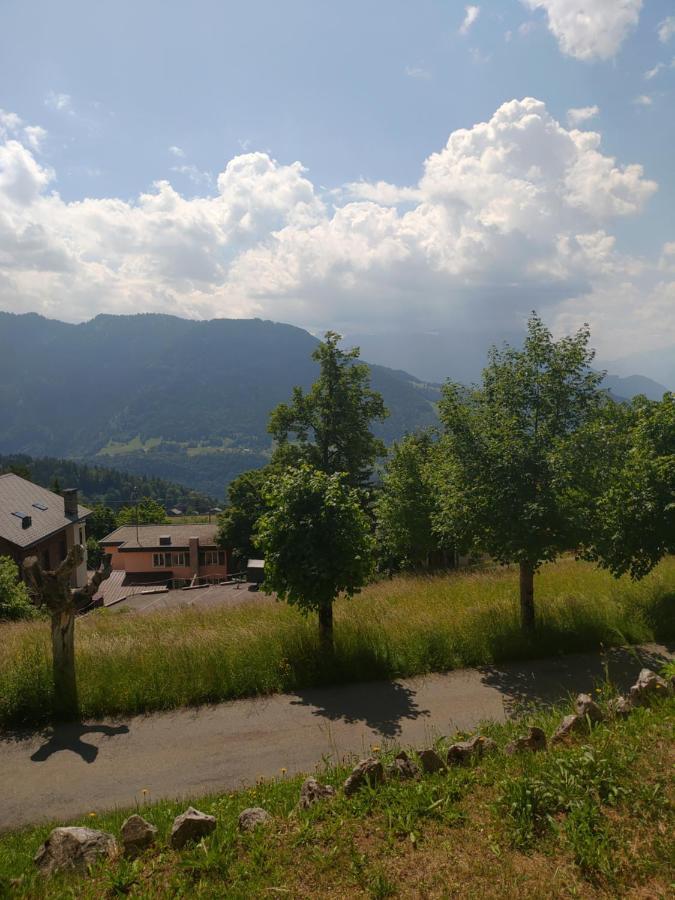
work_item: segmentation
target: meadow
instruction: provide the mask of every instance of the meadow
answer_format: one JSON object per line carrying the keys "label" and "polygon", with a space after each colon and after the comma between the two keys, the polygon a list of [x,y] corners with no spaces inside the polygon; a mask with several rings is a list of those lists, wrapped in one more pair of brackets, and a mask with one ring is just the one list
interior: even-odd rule
{"label": "meadow", "polygon": [[[378,788],[365,787],[349,798],[339,789],[349,766],[318,767],[318,778],[339,788],[336,797],[304,811],[296,808],[302,776],[288,778],[280,768],[279,777],[237,792],[176,801],[144,802],[136,810],[158,828],[158,843],[133,861],[122,857],[94,865],[87,876],[64,874],[45,879],[37,873],[32,857],[51,829],[49,823],[0,836],[0,896],[35,898],[165,897],[248,898],[283,896],[301,898],[500,898],[658,898],[671,896],[675,826],[672,773],[674,697],[656,700],[651,708],[636,708],[625,721],[608,716],[601,724],[543,753],[504,755],[504,745],[531,724],[539,725],[550,736],[570,704],[551,710],[530,710],[524,719],[482,729],[497,742],[498,751],[473,764],[407,781],[391,778]],[[189,803],[217,818],[216,830],[197,844],[179,851],[170,849],[168,840],[172,821]],[[117,834],[129,811],[90,811],[74,822]],[[269,824],[249,834],[237,831],[238,813],[250,806],[261,806],[273,816]],[[603,707],[615,691],[606,684],[594,694]],[[386,764],[397,748],[371,748]],[[441,752],[450,739],[441,737],[435,745]]]}
{"label": "meadow", "polygon": [[[675,557],[669,557],[641,582],[615,578],[591,565],[566,558],[544,566],[535,578],[538,618],[535,635],[529,637],[520,632],[517,573],[514,569],[495,568],[488,571],[421,576],[400,576],[371,585],[352,600],[338,600],[335,609],[335,653],[332,659],[319,654],[316,622],[283,603],[255,601],[230,610],[189,608],[144,615],[99,611],[78,619],[76,631],[77,665],[81,712],[84,717],[127,715],[340,682],[385,679],[514,660],[675,638]],[[50,719],[52,708],[49,627],[45,621],[0,625],[0,728],[38,724]]]}

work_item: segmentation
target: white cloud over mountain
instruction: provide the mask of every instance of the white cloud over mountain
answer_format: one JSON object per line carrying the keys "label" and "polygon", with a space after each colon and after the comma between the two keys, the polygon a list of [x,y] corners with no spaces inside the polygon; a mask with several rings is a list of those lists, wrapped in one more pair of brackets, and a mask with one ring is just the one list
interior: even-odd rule
{"label": "white cloud over mountain", "polygon": [[521,0],[530,10],[541,9],[547,13],[549,29],[555,37],[563,53],[587,61],[595,59],[606,60],[615,56],[632,28],[637,25],[643,0]]}
{"label": "white cloud over mountain", "polygon": [[596,338],[614,352],[675,342],[675,282],[667,266],[620,254],[610,230],[614,220],[639,213],[657,187],[637,164],[621,164],[602,152],[599,133],[564,128],[536,98],[502,104],[489,121],[452,132],[445,147],[427,157],[417,186],[356,182],[329,193],[318,190],[299,161],[285,166],[263,153],[244,153],[232,159],[218,177],[213,195],[186,199],[167,181],[160,181],[133,203],[113,198],[65,202],[54,189],[55,174],[40,162],[20,121],[5,129],[0,146],[0,308],[80,320],[102,312],[159,311],[194,317],[262,316],[315,328],[334,327],[355,331],[392,327],[424,329],[470,323],[487,331],[519,324],[533,307],[562,329],[588,321],[599,329]]}

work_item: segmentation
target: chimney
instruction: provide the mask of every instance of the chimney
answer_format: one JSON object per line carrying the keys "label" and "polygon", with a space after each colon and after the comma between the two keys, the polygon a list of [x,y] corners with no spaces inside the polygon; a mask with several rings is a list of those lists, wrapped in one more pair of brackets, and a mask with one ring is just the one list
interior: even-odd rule
{"label": "chimney", "polygon": [[199,537],[189,537],[189,558],[190,568],[193,575],[199,575]]}
{"label": "chimney", "polygon": [[65,516],[78,517],[78,489],[74,488],[70,488],[62,490],[62,494],[64,501],[64,512]]}

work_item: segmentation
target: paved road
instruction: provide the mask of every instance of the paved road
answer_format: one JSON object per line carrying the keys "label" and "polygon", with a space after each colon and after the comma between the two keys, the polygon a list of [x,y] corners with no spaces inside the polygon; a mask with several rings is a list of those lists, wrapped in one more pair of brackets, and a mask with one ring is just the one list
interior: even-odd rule
{"label": "paved road", "polygon": [[[255,781],[258,776],[274,777],[285,767],[289,774],[312,771],[325,755],[335,759],[389,741],[418,746],[433,736],[476,727],[484,719],[503,720],[519,703],[552,701],[591,687],[603,674],[603,658],[594,653],[389,682],[379,682],[320,689],[133,718],[125,721],[63,726],[37,734],[0,734],[0,831],[42,821],[63,821],[91,811],[130,807],[143,799],[143,789],[149,792],[147,799],[194,797],[214,791],[235,789]],[[633,651],[612,651],[608,657],[610,676],[623,688],[631,684],[642,665],[660,666],[674,649],[652,644]]]}

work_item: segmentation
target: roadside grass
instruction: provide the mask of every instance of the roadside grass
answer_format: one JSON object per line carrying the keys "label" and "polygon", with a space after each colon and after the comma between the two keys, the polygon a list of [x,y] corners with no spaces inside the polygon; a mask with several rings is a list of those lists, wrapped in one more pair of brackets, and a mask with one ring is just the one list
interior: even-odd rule
{"label": "roadside grass", "polygon": [[[143,897],[250,898],[280,896],[302,898],[387,897],[466,898],[672,897],[675,826],[673,781],[675,698],[669,697],[635,711],[625,720],[610,718],[564,745],[555,745],[544,753],[509,756],[502,752],[506,743],[532,723],[541,726],[550,736],[570,704],[532,711],[523,719],[482,729],[498,743],[499,751],[474,764],[409,781],[391,780],[347,798],[339,789],[336,798],[303,811],[296,808],[302,776],[260,783],[244,791],[189,800],[201,810],[217,817],[217,831],[197,844],[177,853],[167,845],[173,818],[187,807],[188,800],[144,804],[136,809],[159,829],[158,844],[133,861],[120,858],[94,866],[86,877],[66,873],[46,880],[39,876],[31,859],[52,826],[46,825],[0,836],[0,897],[60,898]],[[271,823],[251,834],[240,834],[236,816],[248,806],[262,806],[274,817]],[[117,834],[129,810],[87,815],[73,822]],[[349,768],[346,764],[335,767],[317,767],[320,779],[339,788]],[[397,748],[374,749],[388,762]],[[602,705],[613,693],[609,686],[598,697]],[[449,741],[441,737],[436,747],[446,747]]]}
{"label": "roadside grass", "polygon": [[[78,620],[76,632],[77,667],[82,716],[87,717],[134,714],[335,683],[383,679],[595,649],[599,647],[675,638],[675,557],[669,557],[642,581],[616,580],[596,567],[567,558],[543,567],[536,579],[538,618],[535,636],[523,636],[519,626],[517,572],[511,569],[421,577],[403,576],[373,584],[352,600],[341,600],[336,603],[335,656],[328,659],[319,652],[316,622],[283,603],[255,600],[235,608],[188,608],[145,615],[99,611]],[[0,625],[0,728],[48,721],[52,708],[49,627],[44,621]]]}

